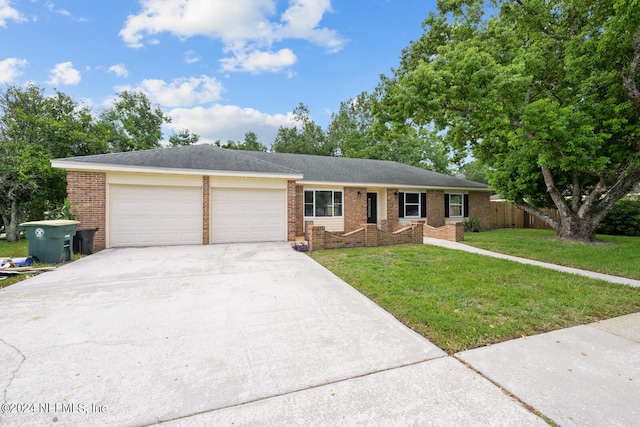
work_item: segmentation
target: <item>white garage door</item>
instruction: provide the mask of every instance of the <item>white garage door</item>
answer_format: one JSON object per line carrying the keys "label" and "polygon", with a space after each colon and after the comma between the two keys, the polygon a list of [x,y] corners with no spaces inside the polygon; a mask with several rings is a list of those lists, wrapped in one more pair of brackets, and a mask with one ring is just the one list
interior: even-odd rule
{"label": "white garage door", "polygon": [[211,193],[211,243],[279,241],[287,241],[286,224],[286,190],[260,189],[213,189]]}
{"label": "white garage door", "polygon": [[188,187],[166,187],[110,185],[109,225],[110,247],[153,246],[202,244],[202,193],[200,188]]}

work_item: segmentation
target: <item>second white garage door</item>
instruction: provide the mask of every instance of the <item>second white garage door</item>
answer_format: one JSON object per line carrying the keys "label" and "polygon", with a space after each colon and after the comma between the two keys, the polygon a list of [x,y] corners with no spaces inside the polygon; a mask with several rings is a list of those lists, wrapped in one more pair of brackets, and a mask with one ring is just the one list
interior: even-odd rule
{"label": "second white garage door", "polygon": [[195,187],[174,187],[111,185],[109,192],[110,201],[109,205],[109,247],[179,245],[202,244],[202,189]]}
{"label": "second white garage door", "polygon": [[216,188],[211,191],[211,243],[248,242],[275,241],[287,241],[286,228],[287,224],[286,217],[286,190],[260,189],[220,189]]}

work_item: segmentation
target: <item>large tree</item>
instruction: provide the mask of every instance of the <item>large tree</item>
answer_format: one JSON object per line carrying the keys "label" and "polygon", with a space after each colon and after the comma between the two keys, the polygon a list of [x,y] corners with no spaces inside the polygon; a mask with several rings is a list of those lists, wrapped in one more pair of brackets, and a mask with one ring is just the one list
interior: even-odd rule
{"label": "large tree", "polygon": [[25,88],[10,86],[0,92],[0,214],[9,242],[19,240],[19,223],[28,218],[39,215],[49,206],[62,203],[66,192],[64,171],[51,169],[50,162],[51,158],[101,153],[107,149],[103,128],[95,125],[88,109],[76,103],[63,93],[58,92],[47,98],[42,88],[30,85]]}
{"label": "large tree", "polygon": [[273,152],[282,153],[288,153],[307,154],[327,156],[335,155],[335,149],[337,148],[330,143],[321,127],[314,122],[310,116],[310,112],[307,106],[301,103],[293,110],[293,120],[296,126],[290,127],[280,127],[276,136],[274,143],[271,148]]}
{"label": "large tree", "polygon": [[216,146],[221,146],[222,148],[238,150],[255,151],[260,151],[264,152],[267,151],[267,147],[259,141],[256,133],[250,131],[245,133],[245,137],[244,141],[236,141],[228,140],[225,145],[220,145],[220,141],[216,142]]}
{"label": "large tree", "polygon": [[327,136],[330,146],[336,147],[337,154],[346,157],[352,157],[395,161],[443,173],[451,173],[449,168],[451,161],[448,148],[443,145],[438,135],[426,127],[407,124],[389,126],[380,120],[377,94],[370,94],[363,92],[355,98],[341,103],[338,113],[332,114],[332,119],[327,129]]}
{"label": "large tree", "polygon": [[[154,106],[144,92],[134,92],[124,91],[118,94],[113,106],[104,110],[100,115],[100,122],[110,130],[109,140],[110,150],[116,152],[131,151],[160,148],[162,137],[162,124],[171,122],[171,117],[165,116],[158,104]],[[184,138],[176,137],[172,143],[181,144],[190,142],[190,135],[186,134]]]}
{"label": "large tree", "polygon": [[[425,33],[404,50],[400,66],[385,82],[385,107],[387,115],[394,121],[434,125],[448,143],[461,152],[470,148],[475,158],[488,166],[490,183],[505,197],[523,209],[539,217],[555,229],[560,238],[593,241],[597,226],[616,201],[628,193],[640,180],[640,96],[638,70],[640,63],[640,3],[636,0],[440,0],[438,4],[439,13],[430,15],[424,23]],[[557,220],[545,215],[540,208],[555,205],[561,217]]]}

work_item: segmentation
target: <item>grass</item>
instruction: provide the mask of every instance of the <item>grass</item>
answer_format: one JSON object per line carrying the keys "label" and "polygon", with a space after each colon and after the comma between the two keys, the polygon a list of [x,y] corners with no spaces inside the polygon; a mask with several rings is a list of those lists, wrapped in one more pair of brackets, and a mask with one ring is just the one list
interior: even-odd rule
{"label": "grass", "polygon": [[512,229],[502,229],[488,232],[476,233],[465,233],[465,244],[497,252],[603,273],[616,275],[640,280],[640,237],[597,235],[598,242],[594,244],[587,244],[574,242],[562,241],[555,238],[555,232],[550,230]]}
{"label": "grass", "polygon": [[[29,256],[28,251],[28,243],[26,239],[22,239],[20,242],[8,243],[3,238],[0,242],[0,258],[20,258]],[[25,279],[28,276],[20,274],[21,275],[15,275],[9,276],[5,279],[0,280],[0,289],[11,285]],[[82,256],[75,253],[72,257],[72,261],[80,258]],[[37,266],[53,266],[56,264],[37,264]],[[6,276],[0,276],[1,278]]]}
{"label": "grass", "polygon": [[[27,257],[28,255],[28,244],[26,240],[21,240],[20,242],[12,243],[8,243],[4,240],[0,240],[0,258]],[[18,282],[26,278],[22,275],[16,275],[14,276],[9,276],[5,279],[0,281],[0,289],[8,286]]]}
{"label": "grass", "polygon": [[402,322],[450,354],[527,335],[532,335],[640,311],[640,289],[618,285],[498,259],[426,245],[405,245],[388,247],[314,251],[310,256],[391,313]]}

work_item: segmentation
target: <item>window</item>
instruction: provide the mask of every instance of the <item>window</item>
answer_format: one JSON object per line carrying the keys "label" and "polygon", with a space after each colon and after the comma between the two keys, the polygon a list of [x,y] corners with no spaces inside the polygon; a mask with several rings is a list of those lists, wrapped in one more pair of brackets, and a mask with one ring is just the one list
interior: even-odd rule
{"label": "window", "polygon": [[463,217],[463,194],[449,194],[449,217]]}
{"label": "window", "polygon": [[313,191],[304,191],[304,215],[308,217],[338,217],[343,215],[342,210],[343,201],[342,191],[317,190]]}
{"label": "window", "polygon": [[426,193],[416,192],[398,192],[398,206],[399,210],[398,212],[399,218],[426,218],[427,208],[427,200]]}
{"label": "window", "polygon": [[404,208],[405,206],[405,217],[420,217],[420,193],[404,193],[405,199]]}

